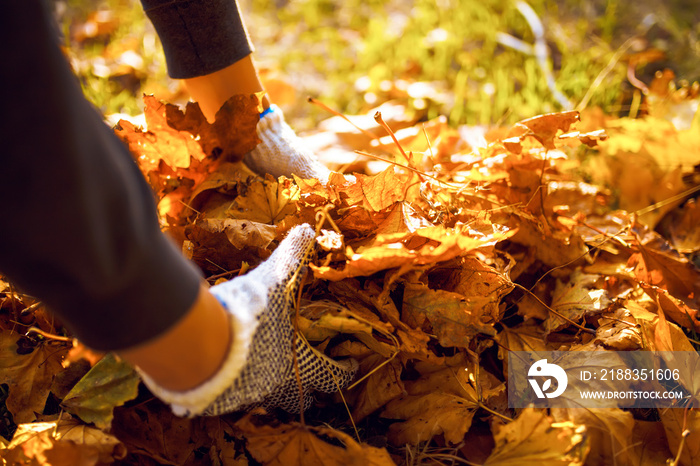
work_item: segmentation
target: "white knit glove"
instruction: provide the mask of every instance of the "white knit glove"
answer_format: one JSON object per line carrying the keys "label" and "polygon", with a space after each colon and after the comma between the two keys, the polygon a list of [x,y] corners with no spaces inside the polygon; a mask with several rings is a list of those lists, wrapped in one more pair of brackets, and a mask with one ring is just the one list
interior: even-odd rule
{"label": "white knit glove", "polygon": [[[144,382],[155,396],[170,404],[174,413],[181,416],[214,415],[261,406],[282,408],[290,412],[298,412],[311,406],[313,391],[334,392],[347,385],[353,378],[358,366],[355,360],[334,361],[314,349],[295,334],[291,319],[304,268],[313,254],[315,231],[306,224],[292,229],[268,260],[247,274],[211,288],[210,292],[219,300],[230,313],[233,337],[233,342],[227,357],[218,373],[200,386],[188,391],[176,392],[163,389],[145,374],[141,374]],[[301,383],[301,393],[296,374],[294,346]]]}
{"label": "white knit glove", "polygon": [[293,174],[306,179],[317,179],[326,184],[331,173],[305,145],[302,139],[298,137],[289,125],[285,121],[282,111],[275,105],[271,105],[268,110],[262,113],[257,128],[258,136],[262,142],[253,150],[247,154],[244,159],[247,166],[257,173],[262,174],[268,173],[276,177],[283,175],[289,177]]}

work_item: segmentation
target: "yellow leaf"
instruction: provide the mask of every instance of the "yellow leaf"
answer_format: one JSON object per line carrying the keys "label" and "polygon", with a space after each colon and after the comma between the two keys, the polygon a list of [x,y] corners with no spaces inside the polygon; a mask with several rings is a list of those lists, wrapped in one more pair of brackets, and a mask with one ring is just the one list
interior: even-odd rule
{"label": "yellow leaf", "polygon": [[99,464],[108,464],[126,457],[126,448],[117,438],[98,429],[85,425],[73,420],[61,420],[52,422],[42,422],[19,425],[2,458],[10,464],[29,464],[59,466],[91,466]]}
{"label": "yellow leaf", "polygon": [[334,281],[349,277],[367,276],[382,270],[404,266],[425,265],[448,260],[486,246],[490,246],[511,236],[511,232],[493,224],[491,232],[487,233],[472,230],[466,225],[457,225],[454,229],[441,226],[422,228],[416,231],[385,235],[381,234],[369,245],[361,249],[346,263],[344,269],[338,270],[328,266],[311,266],[316,277]]}
{"label": "yellow leaf", "polygon": [[9,390],[6,405],[12,415],[15,423],[20,424],[32,421],[36,419],[35,413],[43,412],[52,382],[55,374],[62,370],[61,361],[70,349],[64,342],[60,347],[43,341],[35,346],[19,346],[21,336],[15,332],[4,330],[0,332],[0,384],[8,384]]}
{"label": "yellow leaf", "polygon": [[272,225],[280,222],[289,215],[295,214],[297,210],[296,203],[299,199],[299,189],[291,180],[282,178],[279,182],[269,176],[264,180],[255,180],[246,186],[239,184],[240,195],[235,199],[227,213],[234,218]]}

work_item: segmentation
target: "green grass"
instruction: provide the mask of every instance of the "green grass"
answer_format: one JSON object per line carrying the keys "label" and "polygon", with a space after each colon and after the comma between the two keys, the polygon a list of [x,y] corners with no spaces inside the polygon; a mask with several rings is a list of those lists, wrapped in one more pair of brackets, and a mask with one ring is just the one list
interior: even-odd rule
{"label": "green grass", "polygon": [[[248,27],[257,49],[256,58],[265,65],[281,70],[300,91],[299,105],[290,111],[293,117],[311,117],[314,122],[327,114],[305,103],[304,95],[312,95],[346,113],[362,112],[390,98],[400,98],[417,110],[426,109],[428,118],[444,114],[452,124],[506,124],[538,114],[562,109],[545,82],[544,75],[534,57],[500,44],[496,33],[507,33],[527,43],[533,43],[533,32],[514,1],[488,0],[417,0],[413,2],[398,0],[289,0],[242,0]],[[565,1],[531,0],[530,4],[544,24],[553,75],[558,89],[574,105],[578,104],[624,40],[640,31],[634,20],[625,20],[629,7],[618,0]],[[119,81],[82,71],[81,76],[87,96],[106,113],[139,111],[141,91],[151,92],[160,85],[175,86],[166,77],[161,51],[143,46],[144,38],[153,33],[138,3],[132,0],[105,0],[104,5],[116,11],[121,21],[120,26],[110,38],[112,43],[137,39],[143,43],[136,49],[144,58],[146,72],[141,76],[138,89],[125,91]],[[619,62],[592,95],[589,104],[613,113],[621,109],[626,67]],[[69,0],[69,14],[63,16],[64,26],[95,8],[95,3],[87,0]],[[87,47],[72,43],[73,52],[88,61],[105,54],[105,45],[97,43]],[[682,30],[671,14],[667,22],[680,42],[693,35],[686,30],[695,27],[691,22]],[[410,83],[424,83],[435,91],[426,95],[407,95],[405,88]],[[648,8],[652,11],[656,4],[651,2]]]}

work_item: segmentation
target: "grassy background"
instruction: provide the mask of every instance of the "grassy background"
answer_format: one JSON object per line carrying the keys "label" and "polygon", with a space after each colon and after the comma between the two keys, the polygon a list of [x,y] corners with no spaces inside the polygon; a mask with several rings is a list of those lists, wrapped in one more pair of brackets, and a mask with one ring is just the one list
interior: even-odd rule
{"label": "grassy background", "polygon": [[[504,124],[562,108],[545,82],[544,74],[534,57],[499,43],[499,33],[508,34],[532,45],[533,32],[514,1],[488,0],[343,0],[241,0],[241,7],[257,51],[255,56],[262,69],[274,71],[298,90],[295,101],[287,111],[301,130],[326,115],[323,111],[304,102],[309,94],[346,113],[359,113],[390,99],[404,100],[412,110],[427,111],[428,116],[446,115],[452,124]],[[700,13],[692,0],[676,0],[662,4],[648,0],[633,2],[618,0],[530,0],[529,4],[543,23],[552,72],[558,90],[576,107],[591,89],[588,105],[601,106],[607,114],[625,114],[629,102],[625,54],[614,55],[624,47],[628,53],[653,48],[663,51],[668,59],[638,68],[637,75],[648,83],[655,70],[670,66],[680,79],[694,80],[700,78]],[[84,84],[86,94],[104,113],[140,113],[140,93],[151,93],[174,102],[185,98],[176,82],[168,80],[159,41],[136,0],[65,0],[56,2],[58,14],[73,63]],[[111,11],[115,20],[111,31],[82,41],[76,34],[95,11]],[[600,85],[590,89],[594,80],[610,64],[615,64]]]}

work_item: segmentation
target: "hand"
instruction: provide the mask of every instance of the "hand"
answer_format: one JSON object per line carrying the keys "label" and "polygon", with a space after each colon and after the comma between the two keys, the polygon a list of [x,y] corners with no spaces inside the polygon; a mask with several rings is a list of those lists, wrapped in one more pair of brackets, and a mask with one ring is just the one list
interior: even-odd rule
{"label": "hand", "polygon": [[272,105],[267,111],[263,113],[257,127],[258,135],[262,142],[252,151],[247,154],[244,159],[246,165],[254,171],[260,174],[268,173],[276,177],[283,175],[289,177],[293,174],[308,179],[317,179],[326,184],[331,173],[305,145],[305,144],[285,121],[282,111],[276,106]]}
{"label": "hand", "polygon": [[[315,232],[308,224],[293,228],[268,260],[247,274],[211,288],[210,292],[219,300],[230,313],[234,337],[228,356],[218,373],[198,387],[182,392],[165,391],[143,373],[142,378],[151,391],[162,400],[171,404],[174,412],[179,415],[216,415],[257,406],[280,407],[291,412],[298,412],[311,406],[313,391],[334,392],[348,384],[358,368],[355,360],[335,361],[315,350],[295,334],[291,319],[304,268],[313,253]],[[302,391],[300,394],[295,365],[298,367]]]}

